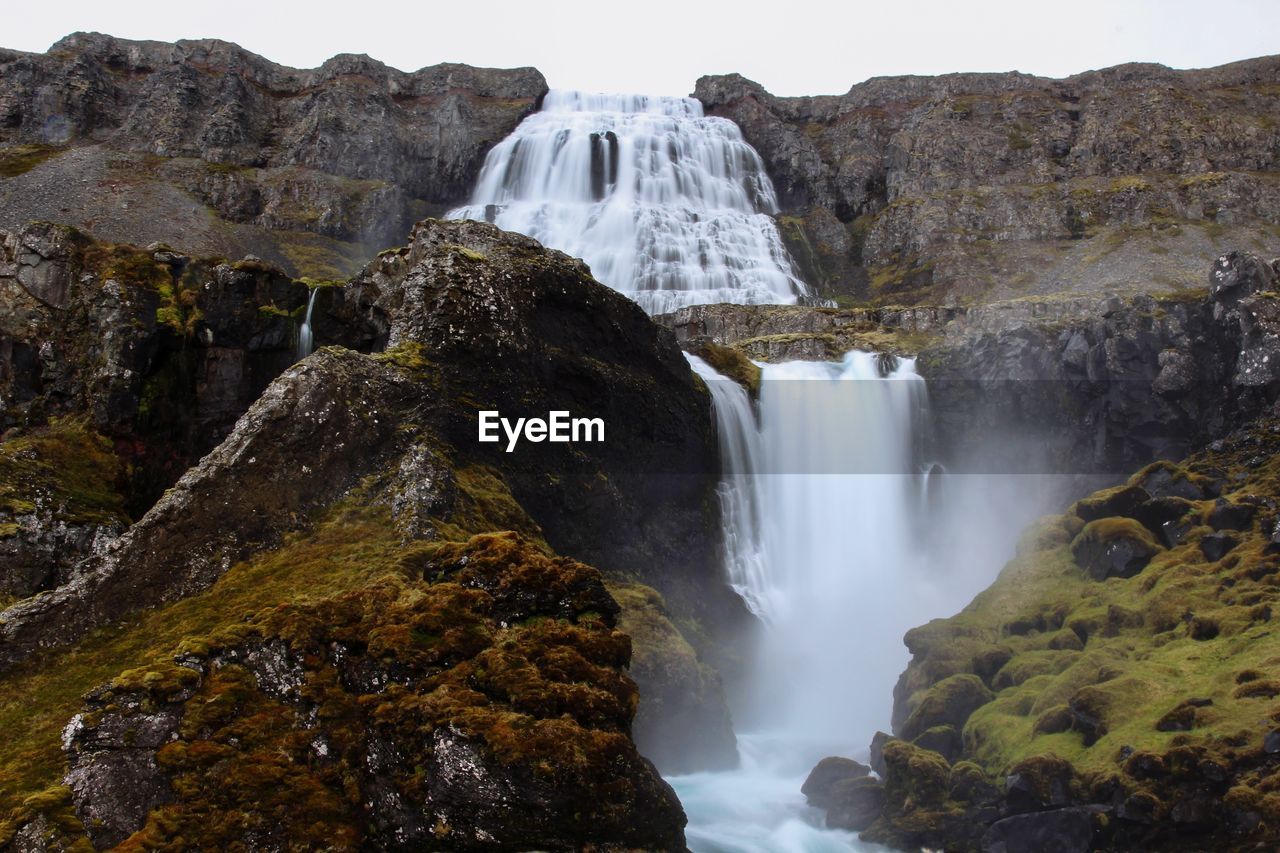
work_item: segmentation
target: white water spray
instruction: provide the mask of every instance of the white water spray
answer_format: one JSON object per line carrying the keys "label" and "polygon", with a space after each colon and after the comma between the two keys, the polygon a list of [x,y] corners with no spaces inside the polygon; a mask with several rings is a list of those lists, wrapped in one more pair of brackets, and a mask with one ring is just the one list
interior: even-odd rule
{"label": "white water spray", "polygon": [[311,354],[314,347],[312,320],[313,311],[320,288],[314,287],[310,289],[304,320],[299,329],[297,357],[300,360]]}
{"label": "white water spray", "polygon": [[789,304],[807,291],[795,274],[771,213],[777,213],[776,195],[760,158],[731,120],[703,116],[700,102],[690,98],[596,95],[554,90],[545,97],[542,110],[524,120],[513,133],[489,152],[470,205],[450,212],[450,218],[481,219],[533,237],[545,245],[585,259],[597,279],[628,295],[653,315],[688,305],[724,302],[747,304]]}

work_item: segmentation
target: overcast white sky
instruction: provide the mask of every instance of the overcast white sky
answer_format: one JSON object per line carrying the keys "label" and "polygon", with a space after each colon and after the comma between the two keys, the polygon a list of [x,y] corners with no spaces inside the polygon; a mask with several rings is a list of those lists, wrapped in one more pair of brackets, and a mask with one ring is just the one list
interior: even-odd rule
{"label": "overcast white sky", "polygon": [[1128,61],[1155,61],[1181,68],[1210,66],[1280,51],[1280,3],[1275,0],[1055,0],[954,0],[781,0],[708,3],[694,0],[565,0],[558,2],[503,0],[292,2],[114,2],[107,0],[24,2],[5,13],[0,46],[42,52],[60,37],[77,30],[108,32],[121,37],[166,40],[213,37],[232,41],[282,64],[309,69],[337,52],[365,53],[405,71],[448,60],[498,68],[531,65],[541,69],[553,87],[686,95],[702,74],[739,72],[781,95],[842,93],[854,83],[876,75],[1017,70],[1056,77]]}

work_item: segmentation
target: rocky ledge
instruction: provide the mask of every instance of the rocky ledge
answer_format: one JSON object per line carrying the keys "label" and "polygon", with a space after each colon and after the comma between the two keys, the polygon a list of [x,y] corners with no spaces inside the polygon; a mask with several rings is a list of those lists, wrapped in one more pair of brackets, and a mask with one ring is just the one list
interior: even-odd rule
{"label": "rocky ledge", "polygon": [[[654,319],[672,329],[686,350],[706,355],[708,345],[729,348],[741,357],[767,362],[794,359],[837,359],[851,347],[916,358],[916,370],[929,381],[932,457],[958,472],[960,460],[973,471],[1115,476],[1158,458],[1177,458],[1267,411],[1280,396],[1280,300],[1280,262],[1235,250],[1215,258],[1203,289],[1173,296],[1024,298],[965,308],[918,307],[837,309],[794,306],[698,305]],[[733,360],[725,354],[718,363],[731,373]]]}

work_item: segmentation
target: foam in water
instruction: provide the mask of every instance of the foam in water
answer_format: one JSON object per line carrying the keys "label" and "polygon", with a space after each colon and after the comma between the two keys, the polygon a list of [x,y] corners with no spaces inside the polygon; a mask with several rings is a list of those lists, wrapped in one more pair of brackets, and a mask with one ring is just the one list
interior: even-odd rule
{"label": "foam in water", "polygon": [[791,304],[807,291],[796,275],[771,214],[777,212],[776,195],[760,158],[731,120],[704,116],[700,102],[690,98],[598,95],[554,90],[547,95],[541,111],[525,119],[511,135],[489,151],[470,204],[447,215],[488,221],[585,260],[597,279],[636,300],[653,315],[689,305],[724,302],[747,304]]}

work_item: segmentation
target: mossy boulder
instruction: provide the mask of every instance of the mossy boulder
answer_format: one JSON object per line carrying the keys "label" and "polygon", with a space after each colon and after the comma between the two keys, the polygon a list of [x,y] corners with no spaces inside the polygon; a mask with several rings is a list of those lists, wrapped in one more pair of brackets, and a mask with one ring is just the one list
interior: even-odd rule
{"label": "mossy boulder", "polygon": [[1071,550],[1077,564],[1092,578],[1100,581],[1111,577],[1128,578],[1140,572],[1162,548],[1142,524],[1130,518],[1111,517],[1090,521],[1072,542]]}
{"label": "mossy boulder", "polygon": [[[684,816],[674,795],[628,737],[638,692],[626,673],[632,644],[597,603],[608,597],[598,572],[575,562],[548,558],[539,548],[512,536],[480,536],[441,555],[449,561],[470,553],[476,562],[437,582],[390,577],[341,595],[260,612],[232,632],[209,637],[198,650],[189,645],[175,660],[128,672],[91,694],[86,711],[71,722],[66,739],[75,808],[96,846],[152,847],[178,844],[221,850],[237,846],[321,845],[339,849],[406,846],[477,850],[531,846],[546,849],[682,849]],[[548,571],[581,593],[571,604],[542,597]],[[525,602],[522,623],[512,624],[503,598]]]}
{"label": "mossy boulder", "polygon": [[640,688],[640,704],[633,726],[633,736],[641,752],[665,774],[728,769],[738,766],[737,745],[719,673],[703,661],[670,618],[662,596],[650,587],[634,583],[608,582],[609,591],[620,606],[619,627],[632,638],[633,652],[630,674]]}
{"label": "mossy boulder", "polygon": [[965,673],[948,677],[931,686],[916,703],[913,711],[896,734],[905,740],[913,740],[928,730],[942,726],[949,726],[957,730],[962,728],[974,710],[990,701],[994,694],[976,675]]}
{"label": "mossy boulder", "polygon": [[[913,658],[895,693],[895,714],[904,720],[934,685],[967,673],[987,683],[994,697],[969,715],[955,769],[970,762],[985,776],[1006,780],[1004,795],[994,812],[958,807],[987,835],[986,843],[943,819],[947,806],[930,809],[935,834],[904,841],[887,818],[870,828],[866,836],[948,850],[1017,843],[1036,849],[1059,830],[1089,849],[1233,849],[1238,846],[1276,846],[1280,819],[1271,790],[1279,753],[1266,753],[1280,682],[1272,676],[1280,651],[1270,615],[1278,605],[1270,504],[1280,499],[1280,422],[1268,417],[1180,463],[1152,466],[1156,486],[1177,481],[1182,495],[1158,495],[1137,505],[1132,517],[1106,516],[1085,523],[1070,544],[1060,536],[1029,536],[995,582],[959,613],[907,633]],[[1147,567],[1128,580],[1096,577],[1077,562],[1087,549],[1116,538],[1137,541]],[[1235,545],[1210,563],[1202,549],[1229,535]],[[1155,544],[1155,531],[1174,532],[1165,548]],[[1257,509],[1246,523],[1247,510],[1228,519],[1238,505]],[[1215,531],[1209,518],[1217,509],[1222,530]],[[1117,492],[1098,495],[1102,505]],[[1051,517],[1040,528],[1057,526]]]}
{"label": "mossy boulder", "polygon": [[1136,509],[1151,498],[1145,489],[1134,485],[1121,485],[1095,494],[1076,503],[1075,512],[1078,517],[1087,522],[1114,516],[1133,517]]}

